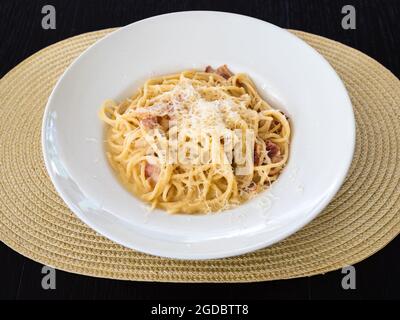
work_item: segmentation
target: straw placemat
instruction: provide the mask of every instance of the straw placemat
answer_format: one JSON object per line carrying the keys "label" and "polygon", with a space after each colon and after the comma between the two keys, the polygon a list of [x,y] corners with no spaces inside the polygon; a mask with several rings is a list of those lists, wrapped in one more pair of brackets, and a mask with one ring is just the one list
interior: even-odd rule
{"label": "straw placemat", "polygon": [[352,99],[357,123],[357,138],[355,155],[348,178],[334,200],[318,218],[291,237],[271,247],[238,257],[206,261],[186,261],[165,259],[142,254],[125,248],[99,235],[81,222],[65,205],[55,191],[44,167],[40,141],[42,116],[47,99],[58,78],[70,63],[86,48],[113,30],[105,30],[81,35],[53,45],[37,53],[20,64],[0,80],[0,240],[18,252],[36,261],[75,273],[112,278],[136,280],[202,282],[233,282],[256,281],[289,278],[312,275],[326,272],[363,260],[383,247],[399,233],[400,229],[400,127],[400,82],[389,71],[372,59],[357,51],[339,43],[318,36],[296,31],[292,31],[323,54],[333,66],[344,81]]}

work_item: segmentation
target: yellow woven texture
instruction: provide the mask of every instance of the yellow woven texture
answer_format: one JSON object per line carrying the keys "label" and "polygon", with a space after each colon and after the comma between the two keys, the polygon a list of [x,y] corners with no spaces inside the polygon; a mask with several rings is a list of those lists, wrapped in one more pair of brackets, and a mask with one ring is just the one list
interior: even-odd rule
{"label": "yellow woven texture", "polygon": [[357,122],[356,152],[347,180],[335,198],[319,217],[300,231],[287,239],[271,247],[238,257],[206,261],[182,261],[155,257],[129,250],[99,235],[81,222],[65,205],[55,191],[44,168],[40,141],[42,116],[48,97],[58,78],[72,61],[86,48],[113,30],[103,30],[78,36],[55,44],[37,53],[20,64],[0,80],[0,240],[18,252],[34,260],[66,271],[94,276],[123,279],[157,281],[214,282],[237,282],[271,280],[298,277],[324,273],[364,259],[382,248],[400,232],[400,154],[400,82],[385,68],[369,57],[344,45],[318,36],[296,31],[292,31],[324,55],[344,81],[353,103]]}

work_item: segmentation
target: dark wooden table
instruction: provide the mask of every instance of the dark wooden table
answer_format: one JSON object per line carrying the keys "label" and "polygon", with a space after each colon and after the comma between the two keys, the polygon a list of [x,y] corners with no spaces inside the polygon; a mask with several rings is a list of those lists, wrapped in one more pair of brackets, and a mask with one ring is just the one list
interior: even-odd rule
{"label": "dark wooden table", "polygon": [[[324,0],[212,1],[144,0],[140,1],[118,0],[0,0],[0,76],[4,75],[17,64],[40,49],[63,39],[86,32],[105,28],[121,26],[148,17],[169,12],[188,10],[216,10],[240,13],[271,22],[282,27],[302,30],[337,40],[360,50],[374,58],[400,77],[400,0],[348,0],[344,1]],[[400,236],[386,247],[371,257],[355,265],[356,271],[356,290],[344,290],[341,286],[342,274],[340,270],[323,275],[290,280],[244,284],[177,284],[118,281],[88,277],[57,271],[55,290],[43,290],[41,286],[42,275],[41,271],[43,266],[14,252],[5,245],[0,242],[0,298],[9,299],[175,299],[201,298],[314,299],[367,299],[371,298],[384,299],[400,299],[400,261],[399,256]],[[356,30],[344,30],[340,24],[344,15],[341,12],[343,5],[352,4],[356,10]],[[44,30],[41,25],[43,15],[41,11],[45,4],[52,4],[56,9],[56,30]]]}

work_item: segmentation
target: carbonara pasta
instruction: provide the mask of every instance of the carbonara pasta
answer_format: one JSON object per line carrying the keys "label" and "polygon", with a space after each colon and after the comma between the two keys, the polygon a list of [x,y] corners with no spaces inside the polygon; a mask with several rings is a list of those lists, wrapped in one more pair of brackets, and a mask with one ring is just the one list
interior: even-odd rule
{"label": "carbonara pasta", "polygon": [[138,197],[152,206],[164,209],[171,213],[205,213],[223,210],[239,205],[270,186],[278,177],[287,162],[289,153],[290,126],[287,118],[283,112],[274,109],[261,98],[251,80],[244,74],[234,74],[224,65],[215,70],[209,66],[203,71],[190,70],[175,74],[158,77],[147,80],[132,97],[118,104],[111,100],[105,101],[99,113],[107,127],[106,136],[107,157],[116,174],[126,187]]}

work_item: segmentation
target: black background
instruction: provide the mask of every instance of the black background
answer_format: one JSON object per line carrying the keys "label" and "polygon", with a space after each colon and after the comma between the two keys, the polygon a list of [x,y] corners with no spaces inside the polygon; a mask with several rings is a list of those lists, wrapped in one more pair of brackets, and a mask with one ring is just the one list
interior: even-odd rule
{"label": "black background", "polygon": [[[170,12],[188,10],[214,10],[240,13],[268,21],[282,27],[302,30],[334,39],[358,49],[374,58],[400,78],[400,0],[354,0],[338,1],[328,0],[206,1],[146,0],[137,1],[121,0],[0,0],[0,77],[5,74],[21,61],[37,51],[60,40],[89,31],[121,26],[151,16]],[[178,299],[201,298],[290,299],[400,299],[400,261],[399,257],[400,237],[398,237],[386,247],[371,257],[355,265],[357,290],[343,290],[341,284],[342,274],[340,270],[317,276],[290,280],[244,284],[184,284],[118,281],[88,277],[57,271],[57,288],[53,290],[42,290],[41,285],[41,265],[22,256],[0,243],[0,298],[7,299]],[[43,30],[41,26],[42,15],[41,8],[47,4],[55,5],[57,15],[57,30]],[[356,7],[357,19],[357,30],[344,30],[341,26],[342,15],[341,10],[346,3]]]}

